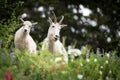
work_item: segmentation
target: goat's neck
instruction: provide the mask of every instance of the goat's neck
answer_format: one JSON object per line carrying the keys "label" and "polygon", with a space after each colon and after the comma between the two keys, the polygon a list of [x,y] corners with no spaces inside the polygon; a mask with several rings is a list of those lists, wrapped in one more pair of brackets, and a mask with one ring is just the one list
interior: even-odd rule
{"label": "goat's neck", "polygon": [[23,34],[23,38],[27,38],[29,34]]}

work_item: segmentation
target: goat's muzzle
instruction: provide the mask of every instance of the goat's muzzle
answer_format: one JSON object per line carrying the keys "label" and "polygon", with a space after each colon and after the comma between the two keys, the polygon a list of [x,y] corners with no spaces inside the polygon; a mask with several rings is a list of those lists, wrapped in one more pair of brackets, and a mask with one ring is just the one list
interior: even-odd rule
{"label": "goat's muzzle", "polygon": [[24,29],[24,32],[27,32],[27,29]]}
{"label": "goat's muzzle", "polygon": [[57,41],[60,37],[61,36],[55,35],[54,40]]}

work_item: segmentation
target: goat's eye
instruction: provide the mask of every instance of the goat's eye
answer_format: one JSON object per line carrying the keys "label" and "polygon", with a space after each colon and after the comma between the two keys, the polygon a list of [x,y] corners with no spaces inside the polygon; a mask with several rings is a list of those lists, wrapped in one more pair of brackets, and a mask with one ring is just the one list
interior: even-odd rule
{"label": "goat's eye", "polygon": [[51,27],[54,28],[54,26]]}

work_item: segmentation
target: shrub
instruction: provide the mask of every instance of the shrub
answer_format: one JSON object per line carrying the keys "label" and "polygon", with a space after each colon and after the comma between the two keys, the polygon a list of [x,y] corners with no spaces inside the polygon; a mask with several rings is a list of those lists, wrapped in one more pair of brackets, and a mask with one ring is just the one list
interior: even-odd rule
{"label": "shrub", "polygon": [[[30,54],[25,51],[21,52],[19,51],[14,54],[14,56],[17,58],[13,59],[12,58],[14,57],[10,57],[9,50],[2,49],[1,51],[2,53],[0,56],[0,67],[1,65],[0,72],[0,78],[4,78],[7,69],[11,70],[10,71],[10,74],[12,74],[14,78],[14,80],[21,80],[27,78],[27,80],[81,80],[94,80],[98,79],[103,80],[119,80],[120,78],[120,59],[116,55],[112,55],[114,52],[111,53],[111,55],[107,54],[106,56],[106,54],[102,57],[100,57],[95,54],[91,52],[90,54],[90,58],[85,59],[84,56],[80,55],[82,56],[78,58],[73,60],[70,60],[68,64],[65,64],[63,60],[62,60],[58,62],[54,62],[55,58],[53,55],[51,55],[46,49],[45,51],[39,50],[39,55]],[[61,55],[57,55],[58,57]],[[84,52],[86,51],[81,50]],[[4,54],[4,58],[3,56]],[[84,54],[85,56],[85,53]]]}
{"label": "shrub", "polygon": [[2,19],[4,20],[0,21],[0,44],[1,48],[12,48],[13,47],[13,43],[14,35],[13,35],[15,31],[18,27],[20,27],[19,21],[18,23],[19,18],[15,17],[14,14],[13,14],[10,19],[6,20],[7,19]]}

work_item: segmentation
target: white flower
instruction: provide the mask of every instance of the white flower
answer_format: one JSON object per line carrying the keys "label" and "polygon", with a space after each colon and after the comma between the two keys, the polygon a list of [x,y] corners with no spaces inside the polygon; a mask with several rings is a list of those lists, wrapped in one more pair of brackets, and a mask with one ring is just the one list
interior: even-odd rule
{"label": "white flower", "polygon": [[103,69],[103,66],[100,66],[101,69]]}
{"label": "white flower", "polygon": [[94,62],[97,62],[97,59],[95,57]]}
{"label": "white flower", "polygon": [[106,55],[109,59],[110,55],[108,52]]}
{"label": "white flower", "polygon": [[99,71],[100,75],[102,75],[102,71],[101,70]]}
{"label": "white flower", "polygon": [[113,73],[111,72],[113,71],[109,70],[109,74]]}
{"label": "white flower", "polygon": [[55,62],[58,62],[62,60],[62,58],[61,57],[57,57],[56,59],[55,57]]}
{"label": "white flower", "polygon": [[80,66],[83,66],[82,62],[81,64],[80,62]]}
{"label": "white flower", "polygon": [[83,75],[82,74],[78,74],[77,76],[79,80],[83,78]]}
{"label": "white flower", "polygon": [[108,60],[106,60],[105,63],[108,64]]}
{"label": "white flower", "polygon": [[106,76],[106,80],[109,80],[109,78],[110,77]]}
{"label": "white flower", "polygon": [[90,61],[87,57],[86,61],[89,62]]}
{"label": "white flower", "polygon": [[78,49],[69,49],[68,52],[68,54],[70,54],[74,56],[80,56],[82,54],[80,50]]}

